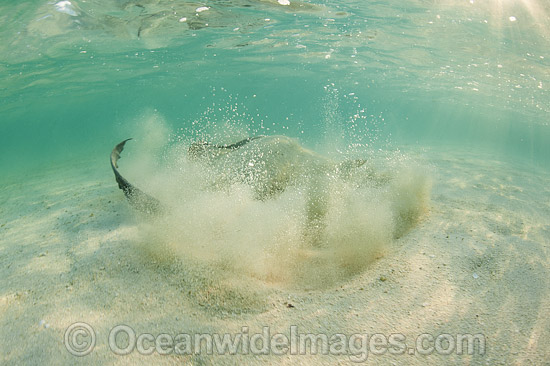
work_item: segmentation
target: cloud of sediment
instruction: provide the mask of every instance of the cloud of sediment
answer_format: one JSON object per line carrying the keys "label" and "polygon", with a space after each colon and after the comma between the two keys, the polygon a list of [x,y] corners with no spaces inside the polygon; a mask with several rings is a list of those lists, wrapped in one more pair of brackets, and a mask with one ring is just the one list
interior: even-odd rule
{"label": "cloud of sediment", "polygon": [[[169,133],[162,118],[152,113],[143,119],[135,142],[127,148],[133,152],[120,170],[127,172],[127,179],[161,201],[166,208],[166,213],[157,218],[142,217],[142,247],[157,258],[178,261],[188,268],[197,268],[201,277],[214,277],[226,282],[253,280],[267,285],[314,288],[330,286],[362,272],[371,262],[391,249],[392,240],[403,235],[423,217],[429,205],[430,181],[426,169],[400,156],[389,163],[386,155],[382,164],[373,156],[365,156],[366,162],[344,165],[337,161],[317,159],[317,154],[304,149],[296,141],[282,137],[261,139],[229,152],[214,162],[197,161],[188,155],[190,142],[178,142],[167,145]],[[260,167],[255,172],[249,166]],[[278,188],[272,192],[268,189],[273,186]],[[234,142],[228,135],[228,143]]]}

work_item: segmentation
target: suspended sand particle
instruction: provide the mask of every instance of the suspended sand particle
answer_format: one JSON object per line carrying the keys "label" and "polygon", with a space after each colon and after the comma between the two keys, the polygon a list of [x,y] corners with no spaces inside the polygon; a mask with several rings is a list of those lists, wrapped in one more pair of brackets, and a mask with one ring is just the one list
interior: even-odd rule
{"label": "suspended sand particle", "polygon": [[204,6],[202,7],[198,7],[196,10],[197,14],[198,13],[209,10],[209,7]]}
{"label": "suspended sand particle", "polygon": [[287,6],[290,5],[290,1],[288,0],[278,0],[278,3],[281,5]]}
{"label": "suspended sand particle", "polygon": [[516,17],[512,16],[510,16],[509,19],[511,22],[514,22],[518,19]]}
{"label": "suspended sand particle", "polygon": [[179,19],[179,22],[186,22],[187,20],[187,18],[185,17],[183,17]]}

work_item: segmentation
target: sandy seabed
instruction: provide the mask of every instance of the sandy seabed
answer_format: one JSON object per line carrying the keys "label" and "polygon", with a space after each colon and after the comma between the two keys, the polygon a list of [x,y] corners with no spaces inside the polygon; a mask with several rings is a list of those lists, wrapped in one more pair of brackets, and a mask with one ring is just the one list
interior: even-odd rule
{"label": "sandy seabed", "polygon": [[[526,163],[499,160],[495,155],[433,149],[410,153],[433,167],[433,188],[429,215],[405,235],[388,245],[382,256],[357,275],[323,289],[276,286],[256,279],[227,286],[223,284],[223,268],[208,274],[208,268],[188,268],[148,250],[140,239],[139,222],[116,185],[106,161],[57,166],[17,178],[4,177],[0,200],[0,364],[87,364],[102,365],[171,364],[307,364],[352,364],[360,358],[338,351],[298,354],[268,355],[199,353],[162,355],[145,343],[154,353],[142,356],[136,348],[128,355],[118,355],[109,347],[109,332],[118,325],[128,325],[139,335],[144,333],[176,335],[204,333],[257,334],[267,325],[271,335],[279,332],[289,337],[292,325],[300,333],[335,335],[372,334],[400,334],[407,338],[404,350],[378,348],[354,349],[368,365],[435,365],[450,364],[493,365],[546,365],[550,356],[550,174]],[[423,333],[443,339],[460,334],[484,335],[485,349],[475,348],[473,354],[457,354],[457,347],[441,341],[437,350],[423,354],[415,349],[415,342]],[[86,356],[76,357],[68,351],[67,339],[85,347],[89,339],[86,334],[72,334],[75,338],[65,338],[67,327],[80,321],[94,328],[96,346]],[[118,340],[122,349],[128,340],[122,335]],[[430,347],[430,337],[422,346]]]}

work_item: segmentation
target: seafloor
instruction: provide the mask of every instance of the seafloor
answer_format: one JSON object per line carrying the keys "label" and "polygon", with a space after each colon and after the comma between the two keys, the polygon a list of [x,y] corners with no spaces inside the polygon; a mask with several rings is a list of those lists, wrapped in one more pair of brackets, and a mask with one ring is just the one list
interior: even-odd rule
{"label": "seafloor", "polygon": [[[550,193],[548,173],[522,162],[502,161],[498,155],[432,148],[409,152],[433,168],[433,188],[429,215],[416,227],[386,248],[384,255],[360,274],[327,289],[309,290],[271,286],[254,280],[255,289],[222,289],[213,278],[199,278],[190,270],[170,261],[154,258],[139,242],[138,222],[117,187],[106,162],[81,162],[46,168],[4,182],[0,198],[0,276],[3,284],[0,296],[0,361],[4,364],[93,364],[101,365],[198,364],[352,364],[347,355],[162,355],[143,356],[135,352],[125,356],[117,356],[109,349],[108,334],[115,325],[125,324],[140,332],[177,334],[183,332],[240,332],[245,325],[253,332],[261,332],[263,326],[271,326],[271,332],[287,333],[293,324],[302,332],[404,334],[411,343],[421,334],[483,334],[486,341],[485,353],[472,355],[414,354],[369,354],[367,363],[371,365],[422,365],[461,364],[484,365],[544,365],[550,351]],[[74,322],[87,322],[97,333],[96,347],[89,355],[76,359],[64,346],[64,332]]]}

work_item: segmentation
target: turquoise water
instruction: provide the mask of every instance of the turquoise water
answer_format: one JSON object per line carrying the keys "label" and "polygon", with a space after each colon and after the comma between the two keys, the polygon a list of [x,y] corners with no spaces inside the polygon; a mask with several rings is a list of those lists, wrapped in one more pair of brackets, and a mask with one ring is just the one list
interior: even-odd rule
{"label": "turquoise water", "polygon": [[[351,360],[346,354],[272,355],[161,354],[120,356],[106,343],[112,329],[124,323],[141,334],[238,333],[246,326],[251,335],[270,325],[272,333],[288,334],[292,324],[305,333],[353,334],[357,332],[407,335],[402,354],[371,352],[369,364],[545,364],[549,353],[550,218],[550,10],[544,0],[302,0],[199,0],[195,2],[160,0],[0,1],[0,364],[75,364],[67,329],[83,321],[95,330],[97,339],[81,362],[94,365],[207,364],[334,364]],[[469,355],[449,353],[413,356],[416,336],[456,333],[486,336],[486,353]],[[159,215],[148,216],[134,210],[117,186],[108,159],[114,145],[131,136],[119,167],[122,175],[161,204]],[[198,139],[225,145],[256,135],[286,135],[259,138],[236,150],[202,149]],[[90,340],[75,331],[76,342]]]}
{"label": "turquoise water", "polygon": [[[316,1],[283,5],[274,0],[206,1],[200,3],[180,1],[76,1],[66,2],[31,1],[0,4],[0,124],[1,168],[5,173],[17,168],[43,166],[59,161],[86,158],[105,159],[114,143],[134,134],[132,123],[153,112],[162,117],[174,135],[197,135],[206,127],[228,122],[239,127],[241,134],[282,134],[297,137],[309,147],[337,137],[340,145],[355,144],[377,148],[399,148],[405,146],[455,145],[494,151],[500,155],[521,159],[548,167],[550,152],[549,97],[549,18],[544,3],[536,1],[352,1]],[[197,13],[201,5],[209,9]]]}

